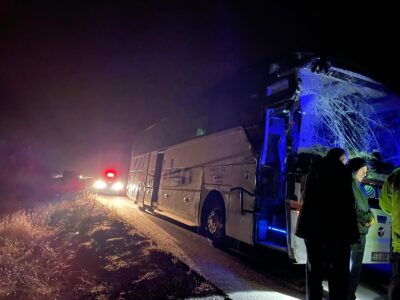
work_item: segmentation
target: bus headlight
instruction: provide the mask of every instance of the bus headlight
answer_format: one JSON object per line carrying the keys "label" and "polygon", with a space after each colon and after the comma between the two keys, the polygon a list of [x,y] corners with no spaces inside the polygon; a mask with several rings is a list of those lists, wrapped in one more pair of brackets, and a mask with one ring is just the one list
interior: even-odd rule
{"label": "bus headlight", "polygon": [[97,180],[94,184],[94,187],[98,189],[104,189],[106,187],[106,183],[105,182],[101,180]]}
{"label": "bus headlight", "polygon": [[121,182],[117,182],[112,185],[112,189],[116,191],[119,191],[123,189],[123,184]]}

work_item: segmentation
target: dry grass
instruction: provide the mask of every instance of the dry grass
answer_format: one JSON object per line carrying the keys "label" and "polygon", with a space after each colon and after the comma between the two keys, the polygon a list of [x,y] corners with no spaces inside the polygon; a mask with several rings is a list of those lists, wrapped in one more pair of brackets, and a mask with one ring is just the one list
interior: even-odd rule
{"label": "dry grass", "polygon": [[42,206],[30,211],[19,211],[0,220],[0,299],[171,299],[220,294],[220,291],[171,255],[158,250],[151,240],[136,234],[134,230],[120,219],[116,211],[100,206],[92,194],[84,193],[73,201],[65,201]]}
{"label": "dry grass", "polygon": [[0,299],[25,299],[60,298],[65,285],[66,274],[70,272],[71,262],[76,256],[72,243],[73,239],[79,236],[78,231],[93,225],[93,219],[107,219],[107,213],[98,206],[90,195],[84,195],[72,202],[62,202],[44,206],[28,211],[21,210],[2,219],[0,223],[0,275],[2,279],[0,283]]}

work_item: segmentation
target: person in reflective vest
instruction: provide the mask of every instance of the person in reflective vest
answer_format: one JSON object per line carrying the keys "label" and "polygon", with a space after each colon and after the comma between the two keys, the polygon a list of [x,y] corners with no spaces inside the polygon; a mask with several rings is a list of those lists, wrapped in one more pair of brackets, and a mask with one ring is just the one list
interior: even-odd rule
{"label": "person in reflective vest", "polygon": [[392,253],[391,257],[392,269],[392,276],[389,288],[389,300],[396,300],[400,299],[400,168],[397,168],[391,173],[385,181],[382,187],[379,202],[381,209],[392,218]]}

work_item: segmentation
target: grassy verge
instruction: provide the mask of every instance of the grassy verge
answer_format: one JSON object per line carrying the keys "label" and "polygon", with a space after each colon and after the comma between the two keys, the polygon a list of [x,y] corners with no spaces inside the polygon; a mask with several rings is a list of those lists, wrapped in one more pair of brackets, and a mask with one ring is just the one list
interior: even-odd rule
{"label": "grassy verge", "polygon": [[116,212],[97,203],[91,194],[85,194],[72,201],[57,202],[36,208],[29,212],[23,211],[8,215],[0,220],[0,299],[172,299],[218,295],[222,295],[221,291],[171,255],[162,251],[149,239],[135,233],[135,229],[121,220]]}

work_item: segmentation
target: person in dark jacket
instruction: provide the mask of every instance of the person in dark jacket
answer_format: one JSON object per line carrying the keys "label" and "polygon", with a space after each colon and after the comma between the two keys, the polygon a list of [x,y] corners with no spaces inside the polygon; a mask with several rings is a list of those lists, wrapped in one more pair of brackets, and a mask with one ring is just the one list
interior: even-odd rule
{"label": "person in dark jacket", "polygon": [[346,153],[342,148],[332,148],[327,155],[313,165],[307,179],[295,235],[304,239],[307,252],[306,277],[306,300],[322,300],[322,284],[324,267],[327,267],[329,294],[331,300],[343,300],[348,298],[349,276],[350,245],[357,241],[359,237],[355,208],[355,202],[352,187],[352,178],[351,174],[345,165]]}
{"label": "person in dark jacket", "polygon": [[355,207],[358,226],[360,237],[358,241],[351,245],[351,256],[350,279],[349,300],[357,299],[355,294],[360,278],[367,234],[371,225],[375,222],[372,212],[370,210],[368,202],[368,198],[364,189],[360,184],[366,175],[368,170],[367,164],[365,160],[361,158],[354,158],[348,161],[348,168],[352,174],[353,180],[352,186],[355,199]]}

